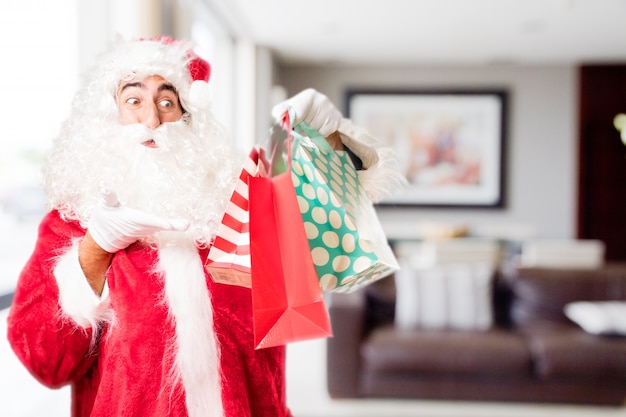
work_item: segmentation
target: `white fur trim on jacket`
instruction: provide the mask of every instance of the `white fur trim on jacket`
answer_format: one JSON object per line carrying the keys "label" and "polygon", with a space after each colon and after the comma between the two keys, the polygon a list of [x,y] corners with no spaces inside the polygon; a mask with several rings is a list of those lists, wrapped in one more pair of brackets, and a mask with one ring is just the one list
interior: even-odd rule
{"label": "white fur trim on jacket", "polygon": [[[176,379],[180,379],[184,387],[187,409],[189,417],[223,417],[219,353],[219,348],[213,325],[213,313],[210,294],[207,288],[204,268],[193,239],[183,238],[179,239],[175,238],[163,244],[159,251],[159,270],[164,275],[166,301],[176,325],[175,368],[172,375]],[[164,237],[169,233],[163,232]]]}
{"label": "white fur trim on jacket", "polygon": [[105,287],[101,298],[94,293],[87,280],[78,261],[78,247],[80,240],[77,238],[67,252],[59,256],[58,261],[53,271],[59,291],[59,303],[64,314],[71,318],[80,326],[87,328],[97,328],[97,323],[103,320],[106,320],[110,313],[108,299],[108,287],[105,282]]}
{"label": "white fur trim on jacket", "polygon": [[364,170],[358,171],[360,181],[372,200],[377,202],[407,186],[407,180],[398,169],[399,161],[395,152],[389,147],[385,146],[365,129],[355,126],[350,119],[343,118],[338,130],[344,145],[357,155],[363,163]]}

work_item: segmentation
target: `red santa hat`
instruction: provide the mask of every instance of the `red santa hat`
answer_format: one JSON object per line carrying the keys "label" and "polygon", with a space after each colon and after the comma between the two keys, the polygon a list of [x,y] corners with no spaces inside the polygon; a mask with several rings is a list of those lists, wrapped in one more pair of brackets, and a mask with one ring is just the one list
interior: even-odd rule
{"label": "red santa hat", "polygon": [[160,75],[171,83],[176,88],[183,107],[192,114],[201,109],[207,108],[210,102],[208,81],[211,73],[211,68],[208,62],[196,54],[193,50],[190,43],[164,36],[152,38],[144,38],[133,41],[124,41],[119,43],[104,56],[92,75],[93,86],[90,90],[96,98],[101,95],[92,88],[98,89],[103,88],[115,94],[121,80],[154,75]]}
{"label": "red santa hat", "polygon": [[[205,60],[200,57],[190,48],[188,48],[187,53],[189,60],[187,64],[189,72],[193,81],[189,90],[189,95],[188,100],[194,105],[198,107],[205,107],[208,103],[209,96],[208,87],[208,83],[211,72],[210,64]],[[182,42],[167,36],[159,36],[148,40],[162,43],[166,45],[178,44],[185,46]]]}

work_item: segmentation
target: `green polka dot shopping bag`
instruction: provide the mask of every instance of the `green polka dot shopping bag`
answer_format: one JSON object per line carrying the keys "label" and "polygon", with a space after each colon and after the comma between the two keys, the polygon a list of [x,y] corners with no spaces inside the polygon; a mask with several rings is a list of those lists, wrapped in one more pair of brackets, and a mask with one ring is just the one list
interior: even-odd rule
{"label": "green polka dot shopping bag", "polygon": [[[350,292],[391,274],[399,269],[397,261],[389,245],[372,203],[360,182],[358,174],[347,152],[333,150],[324,137],[302,121],[294,127],[292,132],[293,140],[291,155],[291,173],[306,234],[321,287],[324,291],[341,292]],[[294,114],[290,109],[289,121],[293,120]]]}

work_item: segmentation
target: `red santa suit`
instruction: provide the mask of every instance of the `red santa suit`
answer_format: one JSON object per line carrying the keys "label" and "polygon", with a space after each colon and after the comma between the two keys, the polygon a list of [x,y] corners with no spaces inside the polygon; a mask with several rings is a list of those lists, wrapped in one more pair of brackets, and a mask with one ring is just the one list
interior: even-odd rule
{"label": "red santa suit", "polygon": [[[77,241],[84,235],[84,229],[76,222],[67,222],[61,219],[57,211],[51,211],[42,222],[35,250],[21,274],[9,316],[9,340],[18,357],[41,382],[50,387],[72,384],[72,415],[76,417],[97,416],[189,416],[185,402],[189,390],[196,390],[206,384],[202,379],[205,369],[197,369],[199,375],[190,387],[183,378],[172,375],[177,356],[171,351],[177,347],[176,327],[195,324],[196,317],[174,317],[164,298],[164,276],[154,271],[159,252],[139,242],[116,254],[107,276],[109,291],[105,305],[94,300],[64,305],[77,295],[90,296],[85,279],[78,264]],[[215,283],[206,273],[202,273],[206,300],[212,303],[213,323],[205,323],[209,328],[213,327],[220,348],[219,367],[223,415],[235,417],[256,416],[278,417],[290,415],[285,399],[284,370],[285,348],[281,347],[255,350],[253,345],[251,300],[250,289]],[[193,250],[186,255],[189,263],[195,263],[195,269],[201,271],[207,252]],[[93,318],[113,312],[114,317],[103,325],[90,328],[88,315]],[[208,342],[197,338],[193,343],[201,344]],[[202,392],[198,396],[210,396],[212,392]],[[179,280],[190,279],[180,275]],[[188,319],[192,323],[180,323]]]}

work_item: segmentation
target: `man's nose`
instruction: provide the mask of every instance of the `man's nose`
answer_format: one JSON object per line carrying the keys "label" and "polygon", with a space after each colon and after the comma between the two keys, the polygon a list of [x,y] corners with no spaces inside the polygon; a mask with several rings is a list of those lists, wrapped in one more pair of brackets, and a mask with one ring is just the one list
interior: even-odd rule
{"label": "man's nose", "polygon": [[145,126],[149,128],[154,129],[160,126],[161,122],[159,113],[157,107],[155,103],[148,103],[145,108],[144,113],[142,117],[142,122]]}

